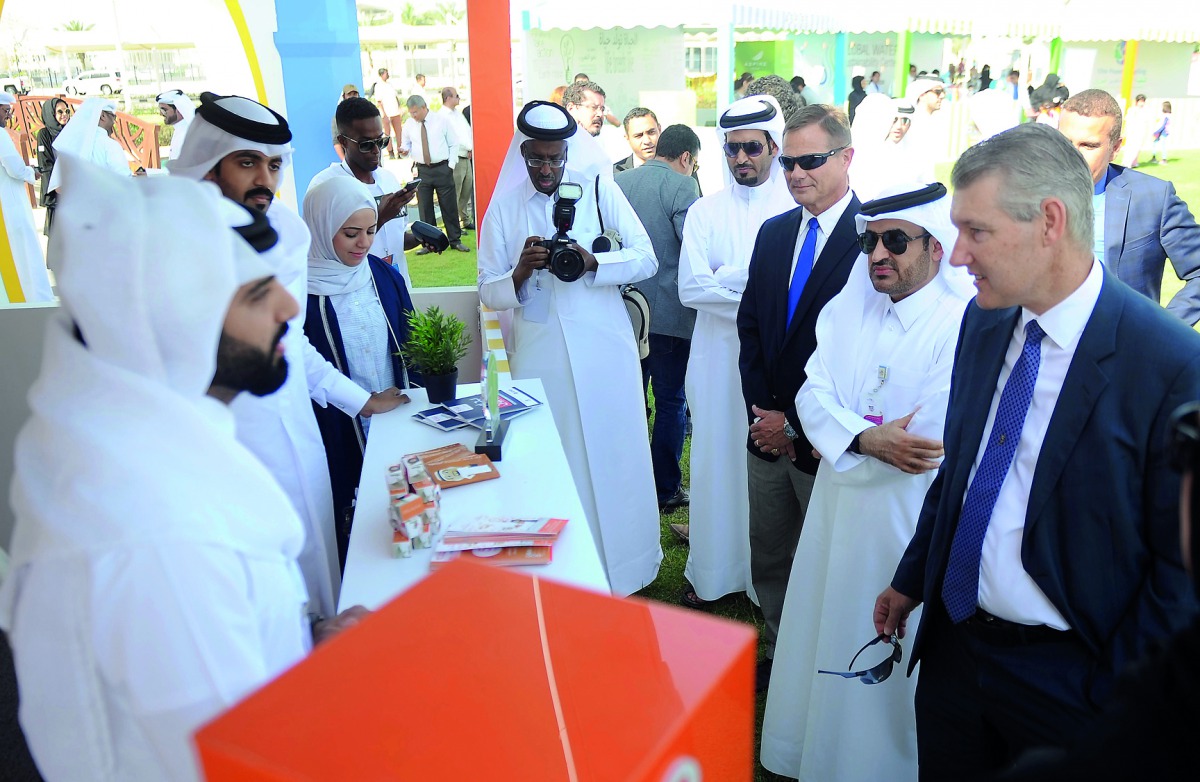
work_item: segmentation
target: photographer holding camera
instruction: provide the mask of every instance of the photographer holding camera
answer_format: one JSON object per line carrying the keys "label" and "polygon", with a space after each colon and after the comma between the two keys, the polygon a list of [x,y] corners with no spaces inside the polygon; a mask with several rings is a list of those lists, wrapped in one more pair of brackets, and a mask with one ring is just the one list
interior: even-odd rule
{"label": "photographer holding camera", "polygon": [[480,233],[479,284],[481,302],[494,310],[512,310],[512,323],[507,345],[513,379],[540,377],[545,387],[577,489],[614,594],[629,595],[655,579],[661,556],[657,499],[653,480],[638,353],[620,286],[650,277],[658,269],[652,244],[632,208],[612,179],[611,164],[596,141],[578,130],[578,124],[560,105],[535,100],[523,108]]}

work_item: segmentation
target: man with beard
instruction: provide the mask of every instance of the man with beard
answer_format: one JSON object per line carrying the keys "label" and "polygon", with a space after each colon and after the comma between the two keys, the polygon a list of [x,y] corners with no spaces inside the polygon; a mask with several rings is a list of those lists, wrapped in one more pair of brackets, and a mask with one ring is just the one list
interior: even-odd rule
{"label": "man with beard", "polygon": [[413,289],[404,252],[421,244],[407,229],[407,206],[416,195],[416,187],[402,187],[395,175],[381,164],[382,149],[388,145],[389,137],[385,134],[382,118],[376,106],[366,99],[356,97],[345,100],[338,106],[335,117],[340,141],[345,149],[345,159],[317,173],[308,185],[308,190],[334,176],[352,176],[362,182],[376,199],[378,206],[377,231],[369,253],[396,267],[404,279],[407,287]]}
{"label": "man with beard", "polygon": [[[781,675],[772,678],[764,719],[762,757],[764,767],[788,777],[853,782],[885,777],[914,780],[918,775],[913,701],[916,678],[899,679],[882,688],[863,688],[817,673],[818,668],[835,668],[866,641],[861,624],[840,620],[874,603],[877,576],[885,578],[913,535],[920,507],[938,464],[956,340],[963,311],[975,292],[969,275],[948,262],[958,235],[950,221],[950,199],[943,184],[891,186],[879,199],[864,204],[857,222],[862,252],[844,289],[821,310],[816,326],[817,344],[795,405],[806,436],[822,457],[791,573],[775,653]],[[840,740],[847,724],[861,725],[875,740],[866,745]]]}
{"label": "man with beard", "polygon": [[[593,138],[582,132],[563,106],[532,100],[518,115],[517,128],[499,176],[494,198],[481,227],[478,282],[482,304],[498,311],[512,310],[509,353],[513,379],[542,378],[572,475],[614,594],[626,597],[654,580],[662,555],[638,351],[619,288],[653,275],[658,265],[651,240],[619,187],[611,180],[611,164]],[[581,187],[569,244],[582,262],[579,276],[566,280],[549,270],[550,251],[537,243],[556,232],[551,217],[560,183],[575,183]],[[594,242],[601,233],[600,220],[622,236],[621,248],[603,251]]]}
{"label": "man with beard", "polygon": [[[65,184],[50,254],[61,294],[61,310],[48,329],[42,371],[30,394],[32,415],[17,439],[12,497],[16,519],[12,570],[0,591],[0,623],[10,634],[21,695],[21,724],[40,771],[47,780],[108,779],[200,779],[189,737],[195,729],[305,656],[313,641],[296,560],[306,532],[288,499],[256,457],[234,438],[235,420],[226,403],[240,392],[270,393],[283,382],[288,370],[279,340],[298,307],[260,255],[276,238],[265,220],[221,199],[211,188],[174,178],[126,181],[64,153],[57,162]],[[322,635],[352,624],[366,612],[358,607],[319,628]],[[163,243],[157,227],[170,224],[175,241]]]}
{"label": "man with beard", "polygon": [[750,581],[749,510],[746,487],[744,406],[738,368],[739,343],[735,319],[748,276],[749,263],[759,229],[765,220],[794,208],[782,168],[777,163],[785,122],[782,109],[773,97],[759,95],[736,101],[722,114],[719,123],[724,155],[733,181],[724,189],[692,203],[684,228],[679,266],[679,296],[683,305],[697,310],[685,380],[686,396],[692,415],[690,522],[687,532],[690,546],[685,575],[690,585],[681,597],[682,604],[696,609],[733,592],[753,591]]}
{"label": "man with beard", "polygon": [[[239,439],[268,467],[305,521],[307,535],[299,558],[315,616],[331,616],[336,607],[340,572],[333,524],[350,521],[344,509],[334,509],[325,452],[309,399],[323,406],[332,404],[347,414],[367,416],[392,409],[402,402],[399,389],[393,388],[370,395],[313,350],[302,330],[303,310],[292,317],[291,328],[283,344],[292,371],[280,391],[265,397],[241,397],[232,403]],[[204,93],[180,157],[167,163],[171,174],[216,183],[226,198],[264,213],[280,240],[264,257],[281,283],[298,302],[307,296],[307,255],[310,239],[306,225],[292,209],[273,200],[282,169],[291,162],[290,132],[285,119],[267,107],[243,97]]]}
{"label": "man with beard", "polygon": [[615,163],[613,169],[614,174],[639,167],[655,157],[656,148],[661,129],[657,118],[652,110],[642,107],[636,107],[628,112],[623,121],[626,140],[632,150],[630,156]]}
{"label": "man with beard", "polygon": [[181,152],[187,131],[195,114],[195,107],[191,100],[182,90],[174,89],[165,92],[157,96],[158,110],[164,120],[165,124],[173,128],[170,148],[169,159],[176,159]]}

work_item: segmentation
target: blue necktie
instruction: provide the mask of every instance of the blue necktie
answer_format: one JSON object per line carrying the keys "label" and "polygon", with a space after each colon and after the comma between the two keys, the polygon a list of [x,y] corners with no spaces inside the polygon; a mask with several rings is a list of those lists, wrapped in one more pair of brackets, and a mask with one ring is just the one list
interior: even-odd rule
{"label": "blue necktie", "polygon": [[793,274],[788,293],[788,315],[787,324],[789,329],[796,309],[815,261],[815,252],[819,226],[816,216],[810,218],[806,235],[799,254],[795,270]]}
{"label": "blue necktie", "polygon": [[1046,334],[1035,320],[1026,325],[1026,339],[1021,353],[1002,391],[992,430],[978,469],[968,489],[957,528],[953,538],[942,593],[942,597],[952,622],[958,623],[970,617],[977,608],[981,556],[984,537],[1002,485],[1011,465],[1031,401],[1041,361],[1041,342]]}

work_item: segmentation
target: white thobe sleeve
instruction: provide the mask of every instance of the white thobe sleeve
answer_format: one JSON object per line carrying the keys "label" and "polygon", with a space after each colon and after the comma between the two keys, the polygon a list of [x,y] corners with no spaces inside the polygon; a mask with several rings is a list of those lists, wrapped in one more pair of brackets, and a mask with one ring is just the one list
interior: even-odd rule
{"label": "white thobe sleeve", "polygon": [[304,362],[310,398],[324,408],[331,404],[352,417],[359,414],[370,398],[371,394],[339,371],[313,347],[304,331],[297,331],[293,338],[299,339]]}
{"label": "white thobe sleeve", "polygon": [[851,469],[864,461],[867,457],[847,451],[853,437],[873,425],[845,404],[854,404],[854,400],[842,400],[835,386],[830,366],[840,358],[829,354],[830,339],[821,339],[833,327],[829,320],[830,309],[826,308],[819,314],[816,328],[817,346],[806,366],[807,379],[797,394],[795,405],[805,436],[825,461],[830,462],[835,471],[842,472]]}
{"label": "white thobe sleeve", "polygon": [[[123,554],[118,561],[96,563],[91,624],[97,664],[107,680],[118,683],[128,696],[129,709],[163,768],[171,770],[171,780],[198,780],[200,776],[190,737],[195,730],[279,673],[271,667],[285,647],[295,659],[301,658],[310,642],[301,635],[307,629],[294,626],[291,640],[265,637],[251,572],[240,555],[211,545],[181,547],[173,557],[169,546],[140,547]],[[296,625],[303,625],[302,606],[296,603]]]}
{"label": "white thobe sleeve", "polygon": [[646,279],[654,275],[658,268],[658,261],[648,234],[620,188],[611,180],[600,178],[599,183],[599,204],[606,226],[616,229],[621,236],[622,246],[620,250],[594,254],[598,264],[597,271],[584,274],[583,281],[590,286],[622,285]]}
{"label": "white thobe sleeve", "polygon": [[680,256],[678,282],[680,299],[683,305],[701,311],[708,312],[732,323],[736,322],[737,313],[748,278],[748,269],[719,266],[714,272],[709,261],[711,250],[709,239],[713,228],[706,219],[696,219],[693,212],[693,217],[685,222]]}
{"label": "white thobe sleeve", "polygon": [[[533,282],[532,276],[518,292],[515,288],[512,277],[526,238],[524,231],[515,224],[508,224],[508,210],[494,198],[481,226],[477,259],[478,267],[477,280],[481,302],[490,309],[498,311],[509,310],[523,306],[530,299]],[[522,198],[517,192],[504,196],[513,200]]]}
{"label": "white thobe sleeve", "polygon": [[7,136],[6,132],[0,130],[7,137],[0,141],[0,162],[6,174],[13,179],[31,184],[35,183],[36,179],[33,167],[25,164],[15,146]]}

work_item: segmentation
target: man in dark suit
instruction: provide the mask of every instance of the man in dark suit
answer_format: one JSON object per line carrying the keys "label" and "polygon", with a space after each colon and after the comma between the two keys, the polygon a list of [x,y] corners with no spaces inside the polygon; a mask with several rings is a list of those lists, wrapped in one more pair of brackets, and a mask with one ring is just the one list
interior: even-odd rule
{"label": "man in dark suit", "polygon": [[860,203],[850,188],[848,171],[853,153],[848,119],[839,109],[819,104],[798,109],[786,122],[781,160],[793,198],[801,206],[765,222],[758,234],[737,319],[740,344],[739,369],[750,429],[747,441],[751,578],[766,621],[766,658],[759,665],[756,688],[766,688],[792,560],[819,464],[803,434],[794,400],[806,377],[805,366],[816,345],[815,326],[820,309],[842,289],[859,252],[855,219]]}
{"label": "man in dark suit", "polygon": [[690,177],[700,148],[699,137],[686,125],[672,125],[657,138],[657,155],[637,168],[621,172],[615,178],[650,237],[658,262],[658,270],[651,279],[638,284],[650,307],[649,353],[642,362],[644,386],[652,380],[656,413],[650,451],[660,509],[669,510],[689,503],[688,493],[682,488],[680,464],[686,425],[686,406],[684,384],[696,311],[681,304],[678,289],[678,269],[684,223],[688,208],[700,197],[695,181]]}
{"label": "man in dark suit", "polygon": [[1089,167],[1094,185],[1094,253],[1122,282],[1159,303],[1165,262],[1169,256],[1177,277],[1186,283],[1167,305],[1168,311],[1191,326],[1200,321],[1200,230],[1186,203],[1180,199],[1171,183],[1112,163],[1121,145],[1122,117],[1120,106],[1109,93],[1091,88],[1070,97],[1063,105],[1058,128],[1083,156]]}
{"label": "man in dark suit", "polygon": [[923,662],[915,699],[921,780],[962,780],[1000,769],[1027,746],[1070,741],[1110,695],[1115,673],[1149,646],[1189,623],[1196,607],[1181,560],[1178,527],[1179,474],[1168,464],[1165,446],[1170,415],[1180,404],[1200,396],[1200,336],[1124,285],[1092,257],[1092,183],[1085,163],[1061,134],[1041,124],[1023,124],[967,150],[954,167],[952,218],[960,233],[950,261],[975,275],[978,298],[967,308],[958,342],[944,440],[945,460],[926,498],[915,532],[890,585],[877,599],[873,620],[879,633],[903,635],[907,616],[920,601],[926,603],[908,665]]}

